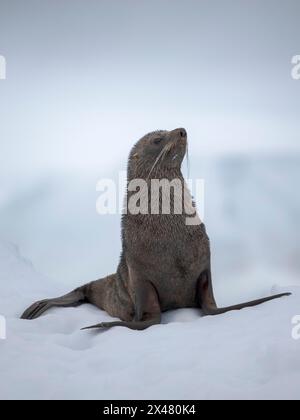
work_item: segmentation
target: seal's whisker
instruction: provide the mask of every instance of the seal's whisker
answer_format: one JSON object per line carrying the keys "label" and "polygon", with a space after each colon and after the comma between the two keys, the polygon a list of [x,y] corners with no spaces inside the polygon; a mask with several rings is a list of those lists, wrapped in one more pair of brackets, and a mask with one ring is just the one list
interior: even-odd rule
{"label": "seal's whisker", "polygon": [[190,179],[190,163],[189,154],[188,141],[187,143],[186,150],[186,154],[187,170],[187,178]]}
{"label": "seal's whisker", "polygon": [[162,149],[162,150],[156,159],[148,175],[147,179],[149,179],[154,169],[161,157],[163,153],[164,149]]}
{"label": "seal's whisker", "polygon": [[[162,156],[161,157],[161,161],[162,163],[165,158],[167,154],[171,149],[172,151],[173,145],[173,143],[169,143],[164,147]],[[158,169],[158,166],[157,167]]]}
{"label": "seal's whisker", "polygon": [[150,176],[155,168],[157,164],[163,155],[163,159],[165,155],[165,154],[168,150],[167,151],[169,144],[167,144],[161,151],[155,161],[148,175],[147,179],[151,178],[150,177]]}

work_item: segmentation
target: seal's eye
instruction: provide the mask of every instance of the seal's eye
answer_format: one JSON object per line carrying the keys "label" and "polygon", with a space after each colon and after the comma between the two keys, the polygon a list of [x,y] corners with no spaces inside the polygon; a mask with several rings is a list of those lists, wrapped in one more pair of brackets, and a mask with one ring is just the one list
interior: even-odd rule
{"label": "seal's eye", "polygon": [[154,141],[155,144],[159,144],[162,140],[162,138],[155,138]]}

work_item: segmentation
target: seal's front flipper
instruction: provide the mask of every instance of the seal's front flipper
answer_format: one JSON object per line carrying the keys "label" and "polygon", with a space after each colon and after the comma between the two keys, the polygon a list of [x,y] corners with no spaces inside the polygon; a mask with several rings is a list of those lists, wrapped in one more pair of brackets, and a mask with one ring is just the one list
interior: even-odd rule
{"label": "seal's front flipper", "polygon": [[116,326],[120,326],[129,328],[135,330],[143,330],[153,325],[155,325],[160,324],[161,320],[161,319],[160,315],[158,317],[143,321],[130,321],[128,322],[122,321],[104,322],[87,327],[81,329],[81,330],[94,329],[107,329]]}
{"label": "seal's front flipper", "polygon": [[44,312],[53,307],[73,307],[79,305],[85,301],[85,296],[83,290],[83,288],[79,288],[63,296],[57,298],[51,299],[47,299],[36,302],[33,304],[22,314],[21,319],[29,319],[29,320],[37,318],[43,314]]}
{"label": "seal's front flipper", "polygon": [[202,310],[204,315],[217,315],[225,313],[231,311],[236,310],[240,310],[249,307],[253,307],[272,300],[291,295],[291,293],[284,293],[266,297],[264,298],[242,303],[241,304],[233,305],[228,307],[218,308],[214,301],[212,294],[212,288],[211,275],[209,271],[205,271],[207,272],[202,273],[199,279],[198,288],[198,301],[199,305]]}

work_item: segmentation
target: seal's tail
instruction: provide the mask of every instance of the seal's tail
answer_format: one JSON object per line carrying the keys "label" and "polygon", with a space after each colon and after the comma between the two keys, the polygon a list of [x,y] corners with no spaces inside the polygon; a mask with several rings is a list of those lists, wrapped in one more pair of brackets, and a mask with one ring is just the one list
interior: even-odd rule
{"label": "seal's tail", "polygon": [[271,296],[243,303],[221,308],[218,308],[216,304],[213,296],[210,272],[204,272],[200,278],[199,283],[199,292],[198,296],[200,305],[204,315],[217,315],[225,313],[231,311],[236,310],[240,310],[244,308],[256,306],[269,301],[283,297],[292,295],[289,293],[284,293]]}

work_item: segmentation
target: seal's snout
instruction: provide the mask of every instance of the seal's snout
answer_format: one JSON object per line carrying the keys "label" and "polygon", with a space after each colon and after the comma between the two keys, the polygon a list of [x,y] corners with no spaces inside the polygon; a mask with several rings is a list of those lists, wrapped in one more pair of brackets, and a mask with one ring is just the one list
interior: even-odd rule
{"label": "seal's snout", "polygon": [[185,129],[184,128],[180,128],[179,131],[180,137],[182,138],[186,138],[187,137],[187,133]]}
{"label": "seal's snout", "polygon": [[171,132],[171,139],[177,141],[179,140],[181,142],[186,143],[187,137],[187,133],[185,129],[183,128],[178,128],[172,131]]}
{"label": "seal's snout", "polygon": [[186,139],[187,135],[187,133],[185,129],[183,128],[178,128],[172,131],[171,132],[172,136],[174,136],[174,138]]}

